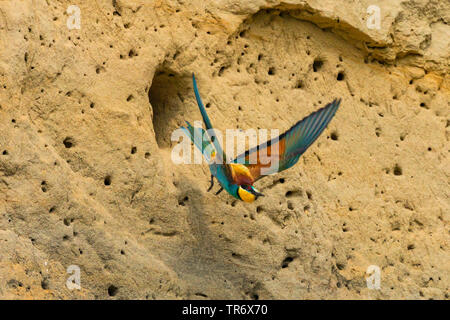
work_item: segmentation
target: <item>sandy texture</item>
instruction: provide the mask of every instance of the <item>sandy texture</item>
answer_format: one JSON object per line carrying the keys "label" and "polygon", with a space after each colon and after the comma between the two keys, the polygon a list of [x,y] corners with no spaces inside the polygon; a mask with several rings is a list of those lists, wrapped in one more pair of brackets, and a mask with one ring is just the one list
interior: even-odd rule
{"label": "sandy texture", "polygon": [[[449,75],[450,4],[446,1],[349,1],[313,0],[295,1],[193,1],[80,1],[81,30],[66,28],[68,1],[28,1],[0,1],[0,298],[89,299],[183,299],[187,298],[226,299],[308,299],[315,298],[400,299],[447,299],[449,294],[450,130],[450,80]],[[256,183],[267,196],[252,204],[236,201],[224,192],[218,196],[206,192],[210,179],[207,165],[174,165],[171,160],[171,132],[185,121],[200,120],[189,77],[193,71],[197,76],[200,90],[214,126],[222,130],[230,128],[263,128],[283,130],[336,97],[342,97],[342,105],[329,127],[293,168]],[[371,290],[366,287],[367,268],[372,264],[381,267],[381,290]],[[77,264],[81,270],[81,290],[68,290],[66,267]],[[381,29],[368,29],[366,8],[373,3],[381,7]]]}

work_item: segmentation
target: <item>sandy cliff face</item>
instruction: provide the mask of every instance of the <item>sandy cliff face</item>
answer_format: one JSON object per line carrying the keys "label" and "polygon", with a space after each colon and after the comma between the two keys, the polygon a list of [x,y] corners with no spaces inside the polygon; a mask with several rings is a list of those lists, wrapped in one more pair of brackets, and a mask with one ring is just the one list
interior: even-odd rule
{"label": "sandy cliff face", "polygon": [[[0,238],[0,298],[96,298],[175,299],[186,298],[259,299],[350,298],[372,299],[419,298],[447,299],[449,291],[450,133],[449,72],[450,6],[446,1],[406,1],[388,5],[386,1],[212,1],[205,5],[198,1],[116,1],[80,1],[81,29],[67,29],[69,1],[4,1],[0,2]],[[213,125],[222,130],[230,128],[263,128],[283,130],[336,97],[342,97],[342,105],[329,127],[293,168],[256,183],[266,196],[251,204],[236,201],[224,192],[217,196],[208,192],[209,172],[207,165],[175,165],[171,160],[171,132],[186,121],[200,120],[189,77],[194,71]],[[368,266],[377,265],[381,271],[381,290],[368,290],[365,279]],[[80,266],[82,290],[69,290],[66,286],[69,265]],[[374,4],[380,6],[380,29],[367,29],[367,8]]]}

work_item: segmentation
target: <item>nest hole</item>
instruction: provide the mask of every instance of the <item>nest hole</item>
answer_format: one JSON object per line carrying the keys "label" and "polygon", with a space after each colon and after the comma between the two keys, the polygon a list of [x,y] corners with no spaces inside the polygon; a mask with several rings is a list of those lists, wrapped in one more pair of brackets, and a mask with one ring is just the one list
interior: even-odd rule
{"label": "nest hole", "polygon": [[[157,143],[160,148],[170,148],[172,145],[171,138],[172,132],[180,127],[184,122],[184,115],[182,111],[187,106],[184,102],[185,98],[189,97],[193,97],[192,85],[190,80],[190,76],[183,76],[166,69],[161,69],[155,73],[148,95],[149,100],[153,113],[152,121]],[[201,82],[199,84],[200,89],[201,91]]]}
{"label": "nest hole", "polygon": [[316,58],[313,63],[313,71],[316,72],[317,72],[322,68],[324,63],[322,59],[318,58]]}

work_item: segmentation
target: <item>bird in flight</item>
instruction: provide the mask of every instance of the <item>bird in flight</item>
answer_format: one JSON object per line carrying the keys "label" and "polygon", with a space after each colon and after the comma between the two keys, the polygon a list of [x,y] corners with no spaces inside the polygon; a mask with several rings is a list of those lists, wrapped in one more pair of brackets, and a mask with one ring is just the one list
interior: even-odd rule
{"label": "bird in flight", "polygon": [[215,177],[221,186],[216,195],[224,189],[235,198],[247,202],[251,202],[264,195],[253,186],[254,182],[265,176],[286,170],[296,164],[300,157],[324,130],[335,114],[342,99],[336,99],[298,122],[278,137],[261,144],[246,151],[233,160],[229,161],[218,140],[201,99],[194,74],[192,76],[195,97],[203,119],[206,129],[194,127],[186,121],[187,127],[181,127],[186,134],[201,152],[209,164],[211,175],[211,184],[208,191],[212,189]]}

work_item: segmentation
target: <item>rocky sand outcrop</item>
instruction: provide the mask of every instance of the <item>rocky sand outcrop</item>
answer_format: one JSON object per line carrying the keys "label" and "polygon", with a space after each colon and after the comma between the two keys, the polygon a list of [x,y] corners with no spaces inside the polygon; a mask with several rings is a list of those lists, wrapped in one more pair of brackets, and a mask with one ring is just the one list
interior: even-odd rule
{"label": "rocky sand outcrop", "polygon": [[[69,29],[67,23],[74,13],[66,12],[72,1],[16,1],[0,1],[0,226],[0,298],[7,299],[314,299],[400,299],[447,299],[449,294],[450,130],[450,46],[450,3],[436,0],[394,1],[344,1],[294,0],[136,1],[78,1],[81,29]],[[342,104],[331,124],[295,167],[256,183],[266,196],[251,204],[236,201],[225,193],[207,193],[209,174],[207,165],[175,165],[171,160],[171,132],[186,121],[200,120],[189,76],[196,72],[201,93],[216,128],[263,128],[283,130],[336,97],[342,97]],[[366,286],[367,268],[372,265],[380,267],[381,285],[378,291]],[[81,290],[67,289],[68,266],[80,267]],[[368,29],[367,20],[375,22],[371,5],[380,7],[379,28]]]}

